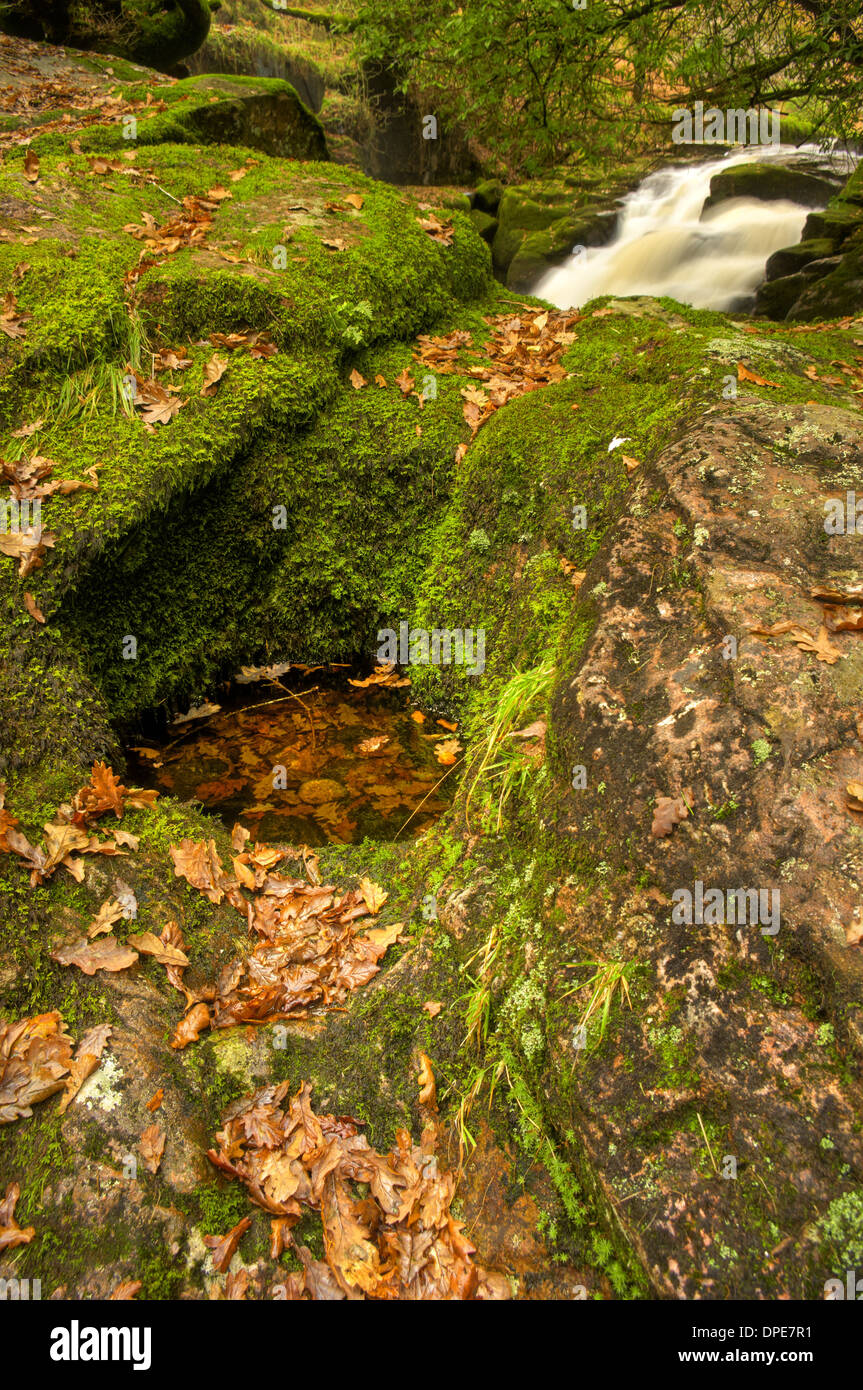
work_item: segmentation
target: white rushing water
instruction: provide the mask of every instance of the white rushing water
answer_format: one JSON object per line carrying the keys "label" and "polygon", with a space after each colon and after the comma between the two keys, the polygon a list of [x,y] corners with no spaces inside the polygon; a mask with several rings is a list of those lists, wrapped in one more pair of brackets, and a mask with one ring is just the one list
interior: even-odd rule
{"label": "white rushing water", "polygon": [[[625,200],[613,241],[606,247],[579,249],[564,263],[544,276],[532,292],[562,308],[577,307],[603,294],[667,296],[694,307],[721,310],[742,308],[763,279],[766,261],[773,252],[799,242],[809,209],[785,200],[770,201],[742,198],[725,201],[701,216],[713,174],[750,159],[738,155],[691,165],[671,167],[648,176]],[[766,153],[760,151],[756,157],[763,161]]]}

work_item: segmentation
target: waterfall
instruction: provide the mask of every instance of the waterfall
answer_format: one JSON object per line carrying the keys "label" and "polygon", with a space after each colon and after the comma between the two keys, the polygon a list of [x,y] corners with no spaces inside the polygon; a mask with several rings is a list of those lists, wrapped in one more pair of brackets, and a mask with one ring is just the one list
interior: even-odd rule
{"label": "waterfall", "polygon": [[562,308],[577,307],[603,294],[667,296],[697,308],[736,311],[749,306],[754,291],[763,280],[766,261],[773,252],[799,242],[809,209],[787,200],[764,201],[750,198],[729,199],[701,215],[712,177],[721,170],[754,159],[765,161],[765,150],[749,156],[734,155],[692,165],[669,167],[650,175],[624,201],[615,237],[607,247],[578,248],[568,261],[547,273],[532,292]]}

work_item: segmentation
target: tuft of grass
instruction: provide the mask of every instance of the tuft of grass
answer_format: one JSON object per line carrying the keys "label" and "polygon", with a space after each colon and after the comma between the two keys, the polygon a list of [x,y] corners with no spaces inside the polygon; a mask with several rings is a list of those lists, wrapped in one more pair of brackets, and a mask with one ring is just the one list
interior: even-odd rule
{"label": "tuft of grass", "polygon": [[584,1030],[584,1037],[591,1022],[598,1019],[598,1032],[591,1050],[596,1050],[602,1043],[606,1033],[612,1005],[616,994],[632,1009],[632,1003],[628,986],[628,979],[634,968],[634,963],[596,961],[581,962],[577,968],[589,968],[594,972],[590,977],[563,993],[563,997],[585,990],[590,991],[587,1005],[578,1025],[579,1030]]}
{"label": "tuft of grass", "polygon": [[513,791],[523,791],[536,765],[530,758],[526,758],[522,749],[505,741],[527,722],[528,716],[541,704],[546,705],[555,678],[555,665],[549,660],[545,660],[538,665],[515,675],[503,687],[492,712],[489,730],[472,754],[466,772],[468,786],[465,803],[466,819],[472,799],[483,784],[489,785],[493,796],[497,798],[497,830],[501,828],[504,808]]}
{"label": "tuft of grass", "polygon": [[[491,982],[494,966],[500,953],[502,942],[497,924],[495,924],[485,942],[465,963],[462,970],[472,989],[457,1002],[467,1001],[466,1016],[467,1031],[462,1046],[466,1048],[473,1044],[481,1052],[488,1035],[491,1011]],[[481,956],[480,963],[474,974],[470,974],[469,967]]]}

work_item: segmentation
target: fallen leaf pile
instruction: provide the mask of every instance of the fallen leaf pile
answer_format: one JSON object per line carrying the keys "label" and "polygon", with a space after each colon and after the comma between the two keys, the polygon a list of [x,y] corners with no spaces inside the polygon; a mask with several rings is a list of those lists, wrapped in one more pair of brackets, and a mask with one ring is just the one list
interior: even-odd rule
{"label": "fallen leaf pile", "polygon": [[106,763],[95,762],[90,782],[76,794],[71,803],[59,806],[54,821],[44,824],[45,847],[32,845],[18,828],[18,820],[5,810],[5,787],[0,784],[0,851],[15,853],[31,866],[31,887],[42,883],[62,865],[78,883],[84,878],[84,863],[76,854],[96,853],[104,855],[117,855],[125,852],[117,835],[104,842],[90,832],[89,825],[111,809],[119,820],[126,808],[142,809],[153,805],[158,791],[125,788]]}
{"label": "fallen leaf pile", "polygon": [[418,218],[419,225],[435,241],[443,245],[451,245],[453,241],[454,231],[452,220],[444,222],[439,219],[435,212],[429,210],[427,218]]}
{"label": "fallen leaf pile", "polygon": [[[512,399],[551,383],[566,379],[567,373],[558,360],[576,337],[571,330],[580,317],[577,313],[545,311],[538,313],[525,307],[520,316],[504,315],[485,317],[492,334],[483,352],[491,364],[469,366],[466,373],[484,385],[462,389],[464,418],[473,436],[495,411]],[[420,335],[414,360],[435,372],[446,374],[461,370],[456,362],[459,351],[471,345],[471,335],[465,331],[457,331],[445,336]],[[462,458],[468,445],[460,444],[457,450],[457,462]]]}
{"label": "fallen leaf pile", "polygon": [[85,470],[89,476],[89,481],[78,479],[57,479],[45,482],[57,465],[54,461],[39,455],[33,455],[28,458],[22,458],[12,461],[0,460],[0,481],[10,484],[10,495],[18,500],[42,499],[56,494],[67,496],[81,490],[96,491],[99,487],[95,465]]}
{"label": "fallen leaf pile", "polygon": [[9,1023],[0,1020],[0,1125],[32,1115],[32,1106],[48,1098],[61,1090],[65,1090],[60,1110],[66,1108],[97,1064],[112,1030],[107,1024],[91,1028],[82,1038],[73,1057],[73,1040],[66,1031],[60,1013],[55,1011]]}
{"label": "fallen leaf pile", "polygon": [[[182,1049],[206,1027],[222,1028],[286,1018],[307,1018],[312,1008],[341,1006],[349,993],[368,982],[380,969],[379,961],[399,935],[403,924],[399,922],[366,930],[357,920],[377,914],[387,895],[365,878],[358,889],[339,894],[334,886],[287,878],[272,869],[289,851],[262,845],[244,849],[243,827],[235,827],[234,843],[239,852],[232,861],[234,874],[225,873],[214,842],[185,840],[170,849],[176,875],[183,877],[215,904],[225,898],[246,917],[251,937],[257,940],[249,955],[226,963],[214,986],[195,992],[183,990],[192,1008],[178,1026],[171,1046]],[[247,899],[240,887],[254,894]]]}
{"label": "fallen leaf pile", "polygon": [[[285,1106],[289,1082],[263,1089],[228,1108],[209,1158],[221,1171],[243,1182],[254,1202],[273,1216],[273,1257],[292,1244],[290,1231],[307,1210],[321,1213],[325,1261],[315,1261],[305,1247],[296,1247],[304,1272],[287,1274],[282,1281],[283,1296],[291,1300],[375,1299],[388,1300],[507,1298],[506,1281],[479,1268],[472,1259],[475,1250],[450,1212],[456,1176],[439,1168],[435,1125],[427,1125],[417,1146],[404,1129],[397,1132],[395,1148],[387,1155],[378,1154],[359,1131],[359,1122],[348,1116],[316,1115],[311,1106],[311,1086],[305,1082]],[[358,1197],[354,1184],[368,1184],[368,1196]],[[212,1238],[214,1254],[223,1248],[221,1239]],[[237,1228],[224,1239],[231,1242]]]}
{"label": "fallen leaf pile", "polygon": [[130,270],[124,278],[128,289],[134,287],[144,270],[159,263],[167,256],[174,254],[182,248],[202,247],[212,223],[212,213],[218,208],[220,200],[190,194],[182,200],[182,211],[170,221],[160,226],[152,215],[144,212],[142,224],[126,224],[122,230],[144,243],[137,266]]}

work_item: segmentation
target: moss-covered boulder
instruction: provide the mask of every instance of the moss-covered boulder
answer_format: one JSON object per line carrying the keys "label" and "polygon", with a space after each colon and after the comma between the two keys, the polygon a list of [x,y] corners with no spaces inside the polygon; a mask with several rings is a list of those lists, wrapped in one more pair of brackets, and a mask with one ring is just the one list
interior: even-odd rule
{"label": "moss-covered boulder", "polygon": [[54,0],[49,4],[32,4],[27,0],[10,0],[0,10],[0,32],[80,49],[110,53],[163,70],[169,69],[197,50],[208,36],[211,9],[210,0],[172,0],[168,5],[159,0]]}
{"label": "moss-covered boulder", "polygon": [[758,290],[757,311],[775,318],[812,319],[854,313],[863,308],[863,290],[860,246],[863,235],[863,171],[859,167],[824,209],[810,214],[804,228],[804,239],[797,247],[785,248],[772,256],[767,266],[767,282]]}
{"label": "moss-covered boulder", "polygon": [[326,141],[321,123],[302,102],[293,86],[283,80],[206,75],[185,79],[173,89],[173,101],[189,105],[171,106],[171,114],[192,140],[251,148],[279,157],[318,160],[328,158]]}
{"label": "moss-covered boulder", "polygon": [[[577,170],[567,170],[527,184],[507,187],[500,197],[496,213],[498,226],[491,245],[495,275],[511,288],[521,292],[533,286],[545,270],[565,258],[576,245],[599,246],[607,244],[613,237],[623,196],[634,188],[649,170],[649,160],[636,160],[627,168],[614,167],[602,161]],[[482,195],[492,201],[497,197],[497,183],[491,183],[491,193]]]}
{"label": "moss-covered boulder", "polygon": [[828,237],[807,238],[796,245],[776,252],[768,259],[765,269],[765,279],[770,281],[794,274],[813,261],[820,261],[830,256],[835,248],[835,243]]}
{"label": "moss-covered boulder", "polygon": [[733,166],[714,175],[710,184],[710,194],[703,205],[702,214],[732,198],[752,198],[764,201],[788,200],[810,207],[823,207],[836,191],[836,181],[794,167],[776,163],[762,163],[752,162]]}
{"label": "moss-covered boulder", "polygon": [[479,235],[491,246],[498,228],[498,220],[488,213],[475,208],[470,211],[470,219]]}
{"label": "moss-covered boulder", "polygon": [[472,196],[473,206],[478,210],[494,217],[497,213],[504,194],[504,186],[499,179],[490,179],[479,183]]}
{"label": "moss-covered boulder", "polygon": [[[328,153],[322,126],[289,84],[281,80],[243,76],[207,75],[179,80],[122,60],[93,54],[83,57],[67,50],[40,45],[21,63],[13,46],[0,46],[0,70],[11,91],[20,95],[13,112],[4,118],[4,129],[22,138],[25,132],[37,152],[67,149],[70,133],[90,153],[126,152],[157,143],[234,143],[272,155],[305,159],[327,159]],[[25,97],[35,87],[44,91],[46,84],[54,84],[60,94],[48,109],[41,100],[29,111]],[[110,122],[93,123],[92,111],[102,104],[112,113]]]}

